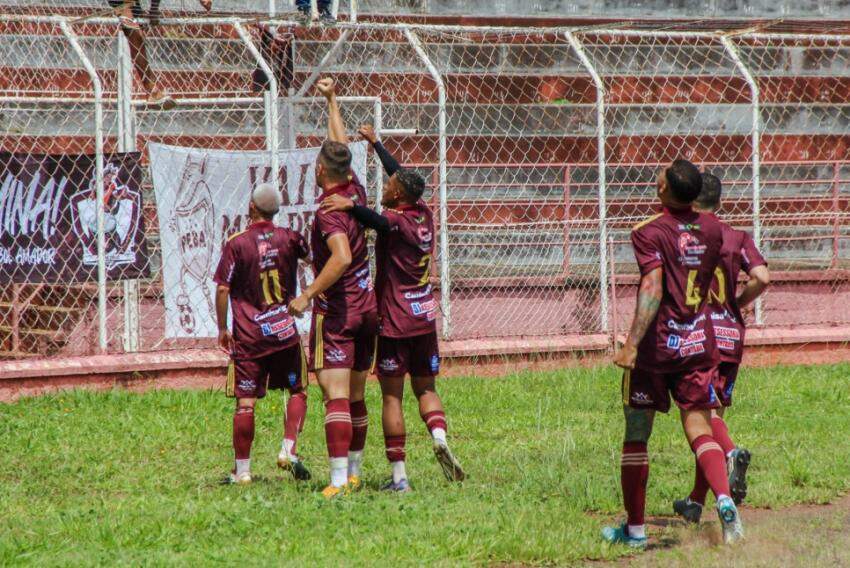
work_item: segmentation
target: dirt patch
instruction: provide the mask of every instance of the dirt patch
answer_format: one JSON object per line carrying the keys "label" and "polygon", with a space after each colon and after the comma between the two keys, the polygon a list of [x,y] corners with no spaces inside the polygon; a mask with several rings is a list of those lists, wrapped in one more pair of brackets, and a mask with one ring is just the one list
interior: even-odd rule
{"label": "dirt patch", "polygon": [[698,526],[688,525],[676,518],[656,517],[649,520],[651,545],[645,553],[608,563],[589,563],[594,566],[665,566],[694,568],[741,566],[768,567],[782,567],[850,566],[850,496],[846,496],[829,505],[799,505],[776,510],[742,508],[746,537],[742,543],[734,546],[722,546],[719,525],[712,511],[708,511],[704,522]]}

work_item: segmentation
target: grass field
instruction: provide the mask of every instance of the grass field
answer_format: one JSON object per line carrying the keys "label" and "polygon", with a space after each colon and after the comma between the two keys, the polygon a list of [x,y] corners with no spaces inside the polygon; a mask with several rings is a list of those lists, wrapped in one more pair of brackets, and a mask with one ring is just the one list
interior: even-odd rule
{"label": "grass field", "polygon": [[[216,485],[231,465],[230,435],[232,403],[217,392],[72,392],[0,405],[0,422],[5,458],[0,465],[0,565],[24,563],[43,565],[135,564],[364,565],[569,564],[630,554],[624,548],[603,546],[598,537],[600,527],[620,515],[619,448],[622,431],[618,373],[610,367],[512,375],[501,379],[462,378],[440,382],[448,412],[450,441],[471,476],[463,485],[448,485],[441,476],[411,396],[408,401],[408,470],[415,492],[402,496],[380,494],[376,489],[388,473],[383,451],[378,385],[369,384],[370,425],[364,491],[339,502],[324,502],[317,494],[327,476],[320,394],[312,385],[309,411],[300,451],[314,473],[314,482],[298,485],[273,466],[280,439],[281,397],[277,392],[260,403],[253,456],[255,483],[245,488]],[[743,370],[729,422],[735,438],[754,453],[749,504],[757,508],[830,501],[850,489],[850,461],[846,450],[850,432],[850,365]],[[675,416],[659,417],[651,446],[649,514],[668,514],[671,500],[687,493],[692,481],[692,457]]]}

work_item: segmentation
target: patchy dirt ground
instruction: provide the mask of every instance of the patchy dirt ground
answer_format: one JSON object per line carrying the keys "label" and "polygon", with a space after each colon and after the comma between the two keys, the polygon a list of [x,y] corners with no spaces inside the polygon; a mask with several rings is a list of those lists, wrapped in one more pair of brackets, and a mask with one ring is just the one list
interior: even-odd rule
{"label": "patchy dirt ground", "polygon": [[776,510],[741,508],[747,537],[741,544],[728,547],[720,545],[721,539],[719,524],[711,510],[699,527],[685,525],[681,520],[665,517],[650,519],[651,545],[644,553],[612,563],[589,563],[590,566],[671,567],[703,568],[720,567],[850,567],[850,495],[828,505],[802,505]]}

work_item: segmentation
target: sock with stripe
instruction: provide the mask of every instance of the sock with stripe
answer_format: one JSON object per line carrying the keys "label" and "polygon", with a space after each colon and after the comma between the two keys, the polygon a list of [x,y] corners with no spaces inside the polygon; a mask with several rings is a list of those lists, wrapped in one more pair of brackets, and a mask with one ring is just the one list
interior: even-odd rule
{"label": "sock with stripe", "polygon": [[368,425],[368,411],[364,400],[350,402],[352,429],[352,437],[348,455],[349,460],[348,467],[348,472],[349,476],[360,476],[364,449],[367,435]]}
{"label": "sock with stripe", "polygon": [[447,424],[445,414],[442,410],[428,412],[422,416],[422,418],[426,425],[434,440],[445,445],[447,442]]}
{"label": "sock with stripe", "polygon": [[394,483],[398,483],[402,479],[406,479],[405,461],[406,457],[405,447],[406,443],[406,435],[385,435],[385,448],[386,456],[391,465]]}
{"label": "sock with stripe", "polygon": [[708,485],[715,495],[717,499],[728,496],[730,492],[727,474],[725,455],[720,445],[716,442],[712,436],[707,435],[703,435],[696,438],[691,445],[696,457],[699,467],[702,471]]}
{"label": "sock with stripe", "polygon": [[348,452],[351,444],[352,432],[350,406],[348,398],[331,399],[326,402],[325,428],[331,473],[331,485],[341,487],[347,483],[348,473]]}
{"label": "sock with stripe", "polygon": [[727,457],[736,447],[729,434],[728,428],[723,419],[717,415],[711,418],[712,436],[714,439],[720,446]]}
{"label": "sock with stripe", "polygon": [[250,472],[250,452],[255,432],[254,408],[250,407],[237,407],[233,420],[233,444],[235,456],[235,473],[239,475]]}
{"label": "sock with stripe", "polygon": [[291,395],[287,404],[284,426],[284,437],[283,448],[290,457],[295,457],[295,450],[298,434],[302,431],[307,409],[307,396],[305,390]]}
{"label": "sock with stripe", "polygon": [[625,442],[622,449],[621,462],[621,483],[625,509],[627,513],[627,522],[629,535],[638,538],[645,536],[644,522],[645,506],[649,469],[647,446],[646,442]]}

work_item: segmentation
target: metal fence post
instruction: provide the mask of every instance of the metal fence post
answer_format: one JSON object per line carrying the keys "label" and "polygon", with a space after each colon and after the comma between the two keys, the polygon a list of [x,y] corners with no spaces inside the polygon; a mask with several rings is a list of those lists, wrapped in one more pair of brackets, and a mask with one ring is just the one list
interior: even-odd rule
{"label": "metal fence post", "polygon": [[[376,204],[375,208],[377,212],[382,212],[382,204],[381,204],[383,189],[383,166],[376,154],[375,159],[375,170]],[[375,101],[373,111],[374,119],[374,123],[373,127],[376,135],[380,136],[383,124],[382,107],[380,99]]]}
{"label": "metal fence post", "polygon": [[[119,63],[117,103],[118,117],[118,152],[131,152],[136,151],[136,134],[132,101],[133,83],[133,71],[129,44],[124,34],[118,34],[118,57]],[[140,297],[139,280],[123,280],[123,309],[124,315],[123,338],[123,345],[125,352],[138,352],[140,345],[140,324],[139,307]]]}
{"label": "metal fence post", "polygon": [[97,275],[98,307],[98,346],[100,352],[105,353],[108,346],[106,309],[107,299],[106,282],[105,231],[104,191],[103,176],[104,158],[103,93],[102,84],[94,66],[81,47],[77,37],[71,28],[66,18],[58,18],[60,29],[84,67],[92,82],[94,98],[95,130],[95,170],[96,196],[98,204],[96,215],[97,233],[97,252],[98,256]]}
{"label": "metal fence post", "polygon": [[[760,207],[761,195],[760,170],[760,138],[761,126],[760,103],[760,91],[757,83],[753,76],[742,60],[738,51],[728,36],[722,34],[720,41],[737,68],[745,79],[751,92],[752,108],[752,154],[751,159],[753,171],[753,239],[758,248],[762,248]],[[764,324],[762,298],[760,297],[756,300],[754,308],[756,324]]]}
{"label": "metal fence post", "polygon": [[270,155],[271,178],[270,183],[280,192],[279,181],[278,106],[278,81],[271,68],[253,42],[250,36],[240,21],[234,18],[231,22],[246,47],[268,78],[269,90],[264,96],[264,102],[266,118],[265,122],[266,136],[266,145]]}
{"label": "metal fence post", "polygon": [[408,27],[404,26],[404,35],[430,73],[437,86],[438,92],[439,165],[439,186],[440,206],[439,210],[440,228],[440,285],[441,309],[443,317],[442,334],[445,339],[449,339],[451,332],[451,290],[448,224],[447,195],[447,152],[446,135],[447,127],[446,104],[446,92],[445,85],[439,72],[424,50],[418,37]]}
{"label": "metal fence post", "polygon": [[607,193],[606,175],[605,95],[605,89],[601,78],[586,53],[581,43],[572,32],[565,32],[566,38],[593,81],[597,94],[596,108],[597,120],[597,145],[598,189],[597,200],[599,212],[598,226],[599,234],[599,265],[600,327],[602,332],[608,332],[609,326],[608,269]]}

